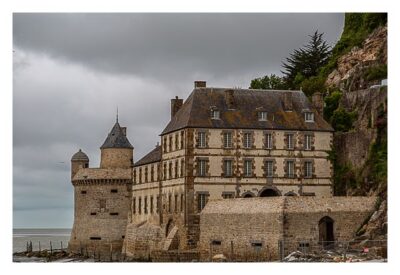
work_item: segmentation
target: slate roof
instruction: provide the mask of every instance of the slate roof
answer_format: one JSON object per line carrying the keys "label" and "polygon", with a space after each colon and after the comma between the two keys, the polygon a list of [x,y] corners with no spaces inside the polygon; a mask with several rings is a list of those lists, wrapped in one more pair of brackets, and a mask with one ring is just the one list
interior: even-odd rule
{"label": "slate roof", "polygon": [[159,162],[161,159],[161,146],[157,144],[156,148],[155,148],[142,158],[134,164],[134,167],[152,163],[157,162]]}
{"label": "slate roof", "polygon": [[[193,90],[181,108],[171,120],[161,134],[162,135],[184,128],[192,127],[195,128],[214,128],[237,129],[266,129],[289,130],[332,131],[333,129],[314,108],[306,96],[302,91],[292,91],[243,89],[213,88],[208,88],[197,88]],[[285,93],[291,93],[293,111],[289,112],[284,110],[283,102]],[[304,111],[310,110],[314,112],[314,122],[304,122]],[[258,121],[258,113],[260,110],[268,112],[268,117],[267,121]],[[213,107],[220,111],[220,119],[211,119],[210,112]],[[232,96],[227,96],[229,89]]]}
{"label": "slate roof", "polygon": [[79,150],[79,151],[74,154],[71,159],[71,161],[85,161],[89,162],[89,159],[87,155],[80,149]]}
{"label": "slate roof", "polygon": [[110,148],[133,148],[123,131],[121,127],[117,121],[108,135],[102,146],[100,147],[101,149]]}

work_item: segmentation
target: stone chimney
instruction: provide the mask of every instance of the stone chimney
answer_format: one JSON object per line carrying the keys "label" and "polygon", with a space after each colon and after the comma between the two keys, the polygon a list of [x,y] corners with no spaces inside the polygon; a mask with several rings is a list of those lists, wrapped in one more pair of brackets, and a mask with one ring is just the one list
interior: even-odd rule
{"label": "stone chimney", "polygon": [[206,88],[206,81],[195,81],[194,84],[194,88]]}
{"label": "stone chimney", "polygon": [[225,101],[228,107],[228,109],[235,109],[236,105],[234,95],[234,90],[225,90]]}
{"label": "stone chimney", "polygon": [[176,99],[171,99],[171,119],[172,119],[182,106],[183,104],[183,99],[179,99],[177,95],[175,98]]}
{"label": "stone chimney", "polygon": [[324,103],[323,97],[322,93],[317,92],[312,95],[312,103],[315,108],[320,115],[323,115]]}
{"label": "stone chimney", "polygon": [[293,108],[292,103],[292,92],[284,92],[283,99],[283,109],[286,111],[292,111]]}
{"label": "stone chimney", "polygon": [[126,135],[126,127],[121,127],[122,132],[125,137]]}

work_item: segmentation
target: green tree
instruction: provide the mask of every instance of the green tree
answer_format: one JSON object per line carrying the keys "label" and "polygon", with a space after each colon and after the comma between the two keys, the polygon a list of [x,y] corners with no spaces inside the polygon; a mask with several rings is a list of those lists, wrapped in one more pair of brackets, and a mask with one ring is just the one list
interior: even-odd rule
{"label": "green tree", "polygon": [[320,33],[316,30],[313,35],[309,35],[310,41],[306,45],[299,49],[295,49],[286,60],[287,61],[282,63],[283,71],[281,71],[284,75],[286,81],[290,88],[299,88],[299,78],[304,79],[309,78],[318,74],[320,68],[326,64],[330,56],[331,51],[329,46],[323,38],[323,33]]}
{"label": "green tree", "polygon": [[250,89],[271,89],[282,90],[287,89],[287,86],[283,78],[275,75],[276,74],[270,74],[269,76],[267,75],[263,77],[257,78],[252,80],[250,85]]}

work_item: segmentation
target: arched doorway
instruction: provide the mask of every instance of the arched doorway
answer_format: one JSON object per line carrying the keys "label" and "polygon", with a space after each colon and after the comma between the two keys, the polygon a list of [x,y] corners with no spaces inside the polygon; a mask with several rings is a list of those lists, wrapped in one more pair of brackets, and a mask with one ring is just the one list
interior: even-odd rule
{"label": "arched doorway", "polygon": [[247,191],[249,192],[246,192],[242,194],[242,198],[251,198],[256,196],[251,192]]}
{"label": "arched doorway", "polygon": [[319,220],[319,240],[320,244],[322,244],[324,248],[328,248],[333,246],[334,244],[334,221],[331,217],[326,216]]}
{"label": "arched doorway", "polygon": [[259,196],[260,197],[266,197],[281,196],[281,194],[278,189],[274,188],[264,188],[264,189],[260,191]]}

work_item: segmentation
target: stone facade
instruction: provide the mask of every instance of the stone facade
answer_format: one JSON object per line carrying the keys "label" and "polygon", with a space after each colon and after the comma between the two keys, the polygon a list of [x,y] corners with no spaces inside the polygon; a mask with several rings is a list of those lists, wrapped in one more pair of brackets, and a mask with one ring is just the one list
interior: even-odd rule
{"label": "stone facade", "polygon": [[88,253],[99,253],[104,255],[114,251],[121,253],[130,211],[132,178],[131,167],[133,155],[133,149],[126,137],[126,128],[120,127],[117,121],[105,142],[101,148],[101,161],[100,168],[89,168],[89,159],[81,150],[72,157],[71,162],[71,180],[74,187],[74,222],[68,249],[73,252]]}
{"label": "stone facade", "polygon": [[[349,240],[355,237],[355,233],[362,223],[374,212],[376,197],[333,197],[329,198],[313,197],[301,197],[285,196],[285,197],[220,200],[209,202],[202,212],[200,219],[200,239],[198,247],[200,252],[200,260],[205,261],[212,260],[212,257],[218,254],[222,254],[230,260],[239,261],[264,261],[279,260],[282,251],[284,256],[289,252],[298,250],[300,246],[311,247],[322,246],[329,241]],[[321,228],[322,221],[332,219],[332,233],[331,240],[327,237],[326,228]]]}
{"label": "stone facade", "polygon": [[[199,238],[199,230],[200,214],[207,202],[224,198],[236,198],[254,196],[309,196],[332,197],[332,166],[327,157],[332,145],[332,130],[307,100],[302,92],[250,91],[251,94],[268,98],[268,93],[277,100],[277,106],[254,109],[249,112],[240,109],[238,102],[241,96],[246,97],[247,90],[218,90],[221,99],[229,103],[226,111],[219,109],[220,114],[233,111],[244,117],[243,127],[238,124],[234,127],[205,127],[177,126],[182,119],[191,120],[192,116],[199,115],[194,120],[210,119],[208,111],[203,114],[190,112],[188,108],[197,104],[207,109],[207,104],[201,104],[207,90],[205,83],[196,88],[184,104],[177,98],[171,100],[171,121],[161,135],[161,145],[133,165],[132,173],[133,177],[131,211],[125,242],[127,255],[147,255],[145,246],[141,254],[137,251],[141,246],[136,245],[138,236],[132,233],[142,226],[147,228],[148,224],[158,226],[166,239],[175,240],[171,247],[177,247],[182,250],[196,248]],[[256,119],[259,111],[268,112],[265,120],[281,124],[274,126],[261,126],[265,123]],[[304,124],[304,111],[313,113],[313,122]],[[281,103],[289,110],[272,112],[270,108],[279,107]],[[271,176],[266,174],[269,161],[273,163]],[[307,176],[305,170],[306,162],[310,165]],[[288,162],[294,164],[289,174]],[[229,123],[231,117],[221,118]]]}

